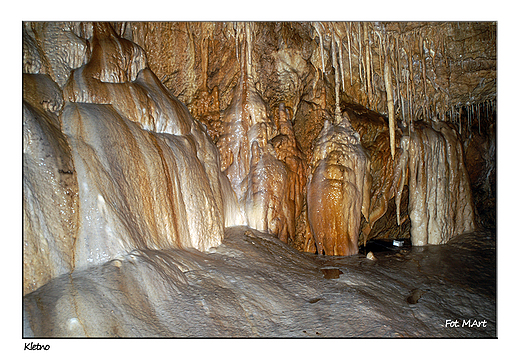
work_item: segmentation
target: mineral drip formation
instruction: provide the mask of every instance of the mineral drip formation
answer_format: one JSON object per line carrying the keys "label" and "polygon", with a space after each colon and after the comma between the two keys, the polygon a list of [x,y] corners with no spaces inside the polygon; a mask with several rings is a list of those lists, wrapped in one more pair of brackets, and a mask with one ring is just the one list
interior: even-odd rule
{"label": "mineral drip formation", "polygon": [[[406,172],[402,166],[408,161],[409,170],[409,214],[411,221],[411,236],[412,244],[418,246],[429,244],[440,244],[445,243],[454,236],[475,230],[473,203],[467,170],[464,165],[462,146],[455,129],[448,124],[441,122],[436,122],[430,125],[418,121],[411,136],[402,138],[403,150],[402,154],[401,169],[395,173],[401,177],[398,181],[402,184],[406,181],[403,176]],[[399,203],[400,195],[395,200]],[[402,191],[401,185],[398,193]]]}
{"label": "mineral drip formation", "polygon": [[249,42],[245,41],[242,51],[242,68],[241,77],[236,87],[231,104],[224,112],[222,122],[222,132],[217,143],[221,157],[222,171],[226,174],[237,197],[239,212],[237,222],[274,235],[284,242],[295,238],[295,221],[301,211],[303,194],[305,168],[303,164],[302,155],[297,145],[292,126],[283,103],[279,105],[276,123],[270,114],[269,109],[258,92],[251,84]]}
{"label": "mineral drip formation", "polygon": [[350,255],[358,253],[358,246],[382,234],[399,234],[411,238],[414,245],[441,244],[456,235],[474,230],[480,221],[472,202],[477,198],[494,210],[494,176],[496,96],[496,23],[279,22],[273,23],[201,22],[125,22],[103,23],[71,22],[24,22],[22,28],[23,54],[23,199],[24,295],[58,277],[135,256],[146,265],[162,249],[205,252],[221,246],[226,228],[239,225],[267,233],[299,250],[328,255]]}
{"label": "mineral drip formation", "polygon": [[[264,22],[23,22],[22,27],[23,55],[23,333],[25,337],[124,337],[365,336],[496,336],[496,317],[494,304],[493,239],[475,231],[481,224],[495,224],[496,23],[478,22]],[[434,245],[389,256],[351,257],[372,240],[411,238],[413,246]],[[467,317],[489,320],[488,329],[440,327],[447,319]]]}
{"label": "mineral drip formation", "polygon": [[347,117],[343,117],[340,123],[335,125],[327,120],[317,140],[311,164],[311,175],[308,180],[307,191],[307,204],[309,223],[318,254],[333,255],[351,255],[358,253],[358,237],[361,218],[361,214],[368,218],[368,210],[370,199],[368,192],[370,184],[368,183],[370,164],[360,142],[359,135],[353,130]]}
{"label": "mineral drip formation", "polygon": [[[185,106],[169,93],[146,65],[144,53],[138,46],[117,36],[109,24],[95,24],[91,41],[91,53],[86,63],[80,65],[82,57],[71,62],[77,66],[64,85],[63,95],[57,84],[48,75],[28,74],[24,75],[24,251],[24,292],[30,292],[57,275],[103,263],[135,249],[193,248],[203,251],[220,244],[223,238],[225,226],[233,225],[237,204],[227,178],[221,173],[218,150],[198,122],[192,118]],[[37,63],[38,59],[25,58],[27,62]],[[61,46],[75,46],[75,43],[65,42]]]}

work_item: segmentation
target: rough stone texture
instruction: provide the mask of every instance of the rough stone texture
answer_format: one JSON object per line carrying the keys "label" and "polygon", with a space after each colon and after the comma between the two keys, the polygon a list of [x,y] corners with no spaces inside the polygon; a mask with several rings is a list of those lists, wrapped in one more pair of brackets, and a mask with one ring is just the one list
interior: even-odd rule
{"label": "rough stone texture", "polygon": [[[407,212],[408,196],[402,197],[400,185],[404,186],[407,181],[407,173],[403,174],[403,182],[399,183],[396,178],[396,172],[401,170],[407,171],[407,164],[401,164],[397,161],[392,159],[390,150],[389,131],[388,121],[379,114],[368,110],[360,105],[346,104],[344,110],[349,116],[352,126],[359,134],[362,145],[369,157],[370,163],[370,205],[367,219],[362,219],[361,229],[359,242],[364,244],[372,238],[409,238],[409,222],[404,215],[401,221],[396,219],[401,215],[397,210],[394,202],[403,200],[407,203],[398,209]],[[400,142],[402,130],[397,128],[397,142]],[[398,146],[396,158],[404,151]]]}
{"label": "rough stone texture", "polygon": [[468,174],[464,164],[462,145],[453,127],[443,122],[428,124],[418,122],[414,132],[410,135],[409,146],[409,213],[411,221],[411,238],[414,245],[438,244],[445,243],[454,236],[466,232],[472,232],[475,228],[473,204]]}
{"label": "rough stone texture", "polygon": [[368,218],[370,183],[370,163],[360,143],[359,135],[353,130],[347,117],[343,117],[339,124],[331,124],[327,120],[317,140],[311,164],[311,173],[307,187],[307,207],[309,223],[318,254],[333,255],[350,255],[358,253],[358,238],[361,214]]}
{"label": "rough stone texture", "polygon": [[74,269],[74,257],[70,250],[75,246],[78,217],[78,185],[71,150],[64,135],[61,131],[58,116],[63,104],[61,91],[49,76],[24,74],[23,79],[23,193],[23,266],[24,280],[23,293],[28,293],[47,283],[50,279]]}
{"label": "rough stone texture", "polygon": [[25,22],[23,28],[24,49],[23,66],[24,72],[35,74],[47,74],[62,88],[68,79],[71,70],[82,66],[88,59],[90,55],[90,50],[86,38],[89,31],[88,25],[84,26],[78,23],[66,22]]}
{"label": "rough stone texture", "polygon": [[[371,261],[361,254],[348,257],[328,257],[299,253],[274,237],[243,227],[227,228],[223,244],[207,253],[187,249],[155,250],[137,250],[100,265],[57,278],[27,296],[24,301],[24,335],[31,337],[196,337],[341,338],[347,337],[366,338],[433,338],[497,337],[496,295],[495,250],[494,238],[489,234],[481,233],[460,236],[447,245],[413,248],[392,254],[376,253],[377,261]],[[487,326],[445,327],[447,319],[485,321]],[[412,304],[407,299],[419,292]]]}
{"label": "rough stone texture", "polygon": [[[218,151],[198,122],[192,118],[186,107],[171,95],[146,66],[145,54],[135,44],[120,38],[108,24],[94,24],[90,40],[92,55],[85,64],[73,70],[63,90],[47,75],[24,75],[24,292],[31,291],[58,275],[104,262],[134,249],[156,249],[176,247],[192,247],[203,251],[222,242],[224,226],[235,225],[236,201],[228,180],[221,172]],[[47,57],[46,48],[37,49]]]}
{"label": "rough stone texture", "polygon": [[465,153],[465,160],[476,210],[475,218],[479,226],[492,229],[496,228],[496,124],[495,102],[489,101],[482,104],[477,104],[461,109],[462,117],[459,124],[454,124],[460,131]]}
{"label": "rough stone texture", "polygon": [[[415,245],[446,243],[452,236],[475,229],[474,217],[481,225],[493,227],[495,155],[496,23],[131,23],[25,22],[22,27],[23,50],[24,220],[24,333],[28,336],[373,336],[495,336],[493,240],[484,234],[472,234],[455,244],[416,248],[385,260],[385,254],[375,254],[376,262],[357,254],[359,244],[374,238],[411,236]],[[455,330],[442,327],[444,320],[454,315],[462,317],[486,316],[490,328]],[[304,251],[352,257],[324,257],[296,252],[283,243]],[[473,212],[469,181],[482,211]],[[223,228],[246,224],[264,233],[244,228]],[[446,278],[456,279],[446,288]]]}
{"label": "rough stone texture", "polygon": [[[333,89],[335,71],[332,59],[332,41],[336,46],[343,93],[350,99],[380,113],[386,113],[386,95],[383,77],[383,65],[385,56],[389,57],[393,75],[396,113],[402,121],[436,116],[444,119],[452,106],[462,106],[468,103],[482,103],[496,96],[496,22],[402,22],[398,23],[372,22],[234,23],[230,22],[162,23],[131,22],[126,24],[126,36],[145,49],[149,55],[151,69],[184,103],[191,104],[198,90],[218,88],[221,94],[221,111],[231,103],[231,90],[238,81],[240,71],[239,52],[244,43],[251,42],[251,65],[253,82],[273,111],[281,101],[289,108],[296,109],[301,100],[311,100],[322,80]],[[332,97],[328,109],[334,106]]]}
{"label": "rough stone texture", "polygon": [[[174,94],[184,101],[197,119],[206,124],[212,138],[216,143],[222,131],[223,111],[229,107],[233,98],[233,90],[240,79],[243,57],[247,57],[247,68],[252,84],[271,114],[277,114],[279,103],[284,103],[294,127],[295,134],[305,158],[310,161],[312,154],[312,144],[321,130],[325,119],[335,112],[334,87],[340,85],[341,111],[346,103],[356,103],[376,112],[388,116],[383,64],[387,61],[390,68],[395,117],[402,128],[413,127],[412,120],[436,118],[457,124],[466,119],[465,110],[470,104],[485,104],[496,97],[496,24],[492,22],[317,22],[287,23],[281,22],[253,23],[229,22],[207,23],[147,23],[134,22],[125,24],[125,36],[137,43],[152,55],[150,67]],[[494,205],[482,196],[477,199],[483,213],[494,213]],[[474,171],[479,171],[479,184],[488,184],[489,165],[484,169],[477,165]],[[493,217],[485,215],[487,219],[478,222],[489,227]],[[488,199],[493,197],[489,185],[484,192]],[[474,190],[482,192],[482,186],[473,186]],[[494,152],[489,157],[494,159]]]}
{"label": "rough stone texture", "polygon": [[295,220],[301,211],[304,181],[304,168],[291,125],[286,120],[285,108],[279,111],[278,120],[276,124],[270,115],[264,102],[255,89],[250,87],[248,79],[243,79],[236,88],[233,102],[223,115],[223,131],[217,143],[222,158],[222,171],[226,174],[237,197],[244,223],[256,229],[274,234],[284,241],[295,238]]}

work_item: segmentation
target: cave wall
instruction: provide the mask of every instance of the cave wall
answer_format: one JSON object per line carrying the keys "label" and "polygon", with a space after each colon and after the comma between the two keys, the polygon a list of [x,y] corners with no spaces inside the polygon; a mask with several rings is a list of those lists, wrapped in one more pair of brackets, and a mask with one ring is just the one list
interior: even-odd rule
{"label": "cave wall", "polygon": [[[57,276],[77,270],[83,270],[119,257],[135,249],[193,248],[204,251],[221,243],[225,226],[235,225],[236,199],[226,176],[221,172],[218,150],[200,124],[190,114],[186,106],[174,98],[147,67],[146,55],[138,45],[117,36],[110,24],[98,23],[74,27],[67,23],[35,24],[25,23],[23,94],[24,239],[24,294],[33,291]],[[36,40],[41,38],[57,41],[51,49],[60,48],[59,55]],[[76,52],[77,43],[87,44],[87,40],[76,40],[79,35],[89,37],[88,46],[80,47],[85,52]],[[69,35],[47,39],[47,33]],[[91,29],[85,33],[77,29]]]}
{"label": "cave wall", "polygon": [[222,131],[222,113],[231,103],[233,90],[240,78],[240,50],[246,47],[250,57],[248,66],[252,77],[251,82],[268,107],[271,116],[277,117],[279,104],[283,103],[293,124],[298,144],[308,161],[312,155],[312,144],[320,132],[325,120],[335,112],[335,77],[339,72],[341,111],[357,105],[389,118],[384,65],[388,61],[395,119],[404,127],[413,126],[413,121],[437,119],[452,123],[458,128],[463,144],[477,210],[477,222],[481,227],[494,227],[495,209],[495,168],[496,49],[496,22],[257,22],[253,23],[225,22],[154,23],[128,22],[114,24],[122,35],[142,46],[150,56],[150,67],[173,93],[186,104],[194,116],[208,126],[208,130],[215,142]]}
{"label": "cave wall", "polygon": [[[344,234],[356,249],[332,254],[355,254],[358,245],[376,237],[409,237],[411,227],[408,211],[408,183],[398,181],[400,171],[407,175],[408,168],[399,163],[403,153],[403,137],[424,131],[414,124],[420,120],[428,129],[440,121],[454,129],[453,142],[463,144],[464,153],[457,158],[466,164],[477,209],[475,216],[479,226],[494,227],[495,185],[496,23],[488,22],[404,22],[398,23],[376,22],[115,22],[108,24],[81,22],[28,22],[23,24],[24,97],[28,104],[26,120],[38,111],[44,114],[40,123],[59,134],[52,139],[53,169],[63,179],[53,193],[65,193],[69,221],[58,235],[76,243],[78,195],[81,191],[77,171],[69,168],[87,158],[62,143],[76,139],[101,152],[107,146],[92,134],[109,131],[94,122],[92,112],[98,111],[129,129],[132,139],[142,130],[163,135],[149,143],[158,151],[174,152],[147,163],[163,163],[163,174],[178,168],[168,179],[179,173],[194,177],[187,162],[184,171],[175,157],[180,148],[173,135],[180,137],[195,153],[187,156],[197,162],[211,200],[203,199],[216,219],[213,239],[221,239],[223,226],[243,224],[271,233],[300,250],[316,252],[316,221],[308,210],[314,175],[319,167],[323,180],[357,185],[345,206],[354,212],[344,220],[351,223]],[[360,168],[333,156],[328,145],[318,145],[326,122],[339,134],[342,127],[354,132],[339,143],[360,146],[369,166],[363,181],[347,179],[347,169]],[[28,245],[44,241],[35,240],[43,227],[24,211]],[[168,188],[167,183],[143,189],[147,174],[137,184],[140,196],[152,195],[148,203],[153,209],[154,189]],[[201,238],[208,235],[205,222],[187,220],[184,226]],[[149,224],[165,220],[158,206],[144,222],[146,230],[135,238],[148,237]],[[187,187],[179,180],[179,192],[193,199],[201,193]],[[177,243],[206,250],[204,239]],[[84,175],[96,179],[115,170],[101,167],[97,177],[85,170]],[[64,272],[74,266],[70,259],[57,260]],[[113,189],[88,206],[99,208]],[[65,102],[103,105],[100,109],[86,106],[72,107]],[[40,223],[55,222],[50,209]],[[140,213],[140,206],[134,207],[123,201],[130,213]],[[187,200],[187,212],[203,214]],[[135,198],[137,193],[124,190],[122,198]],[[93,133],[83,134],[83,123],[91,125]],[[28,196],[23,208],[35,208]],[[329,165],[322,169],[319,164],[325,158]],[[117,114],[105,112],[108,104]],[[132,173],[141,174],[146,164]],[[31,171],[27,165],[28,190]],[[332,169],[341,169],[337,176]],[[72,129],[66,124],[77,123]],[[130,154],[140,153],[130,148]]]}

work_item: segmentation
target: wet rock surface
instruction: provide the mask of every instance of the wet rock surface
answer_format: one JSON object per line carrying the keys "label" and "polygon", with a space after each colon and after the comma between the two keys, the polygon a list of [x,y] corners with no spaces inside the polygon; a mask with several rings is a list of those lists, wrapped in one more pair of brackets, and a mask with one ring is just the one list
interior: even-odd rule
{"label": "wet rock surface", "polygon": [[[462,235],[445,245],[408,248],[400,251],[376,252],[377,261],[371,261],[362,254],[348,257],[315,255],[300,253],[273,237],[245,227],[226,228],[226,235],[222,244],[206,253],[191,249],[153,250],[137,250],[101,265],[56,278],[24,298],[24,335],[39,337],[87,336],[92,337],[407,337],[496,337],[496,305],[495,242],[493,234],[480,232]],[[450,321],[458,321],[459,326],[450,327]]]}
{"label": "wet rock surface", "polygon": [[[493,229],[495,220],[496,23],[263,23],[251,22],[157,23],[23,22],[23,252],[24,336],[46,337],[496,337],[496,260],[493,234],[478,233],[454,236],[475,229],[476,223]],[[374,240],[410,238],[414,245],[437,243],[444,245],[376,249]],[[352,257],[316,255],[315,235],[319,232],[327,254]],[[473,213],[470,184],[479,208]],[[340,231],[330,231],[332,218]],[[352,124],[338,126],[349,117]]]}

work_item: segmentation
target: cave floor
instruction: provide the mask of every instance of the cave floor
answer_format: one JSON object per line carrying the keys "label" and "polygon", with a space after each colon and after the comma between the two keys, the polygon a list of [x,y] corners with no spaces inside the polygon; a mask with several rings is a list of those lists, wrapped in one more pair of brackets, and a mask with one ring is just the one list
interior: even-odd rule
{"label": "cave floor", "polygon": [[364,338],[409,337],[432,338],[459,338],[496,337],[496,274],[495,233],[477,232],[458,236],[446,245],[394,249],[375,253],[377,260],[370,260],[362,253],[349,257],[331,257],[300,253],[268,235],[243,227],[226,228],[226,238],[223,244],[204,253],[193,250],[138,250],[99,266],[59,277],[24,297],[24,336],[31,337],[231,337],[305,338],[310,337],[342,338],[349,337]]}

